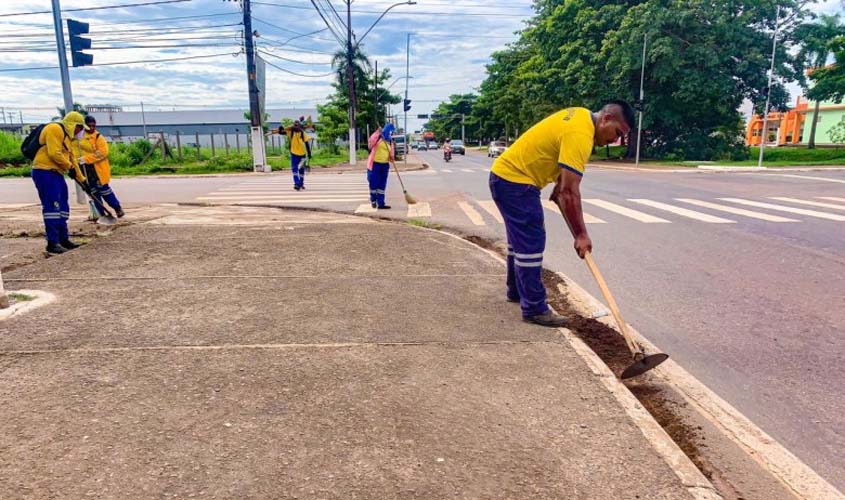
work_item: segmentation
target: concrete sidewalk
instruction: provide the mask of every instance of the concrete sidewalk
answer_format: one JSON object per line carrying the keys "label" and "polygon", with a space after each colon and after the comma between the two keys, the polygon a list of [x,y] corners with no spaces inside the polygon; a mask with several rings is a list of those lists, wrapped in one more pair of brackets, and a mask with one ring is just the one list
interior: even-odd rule
{"label": "concrete sidewalk", "polygon": [[561,332],[522,323],[517,306],[504,301],[503,266],[486,252],[456,237],[403,224],[326,213],[233,207],[193,207],[143,223],[121,227],[75,251],[20,267],[3,274],[8,290],[39,289],[57,296],[55,302],[0,323],[0,498],[66,498],[481,499],[681,499],[692,495]]}

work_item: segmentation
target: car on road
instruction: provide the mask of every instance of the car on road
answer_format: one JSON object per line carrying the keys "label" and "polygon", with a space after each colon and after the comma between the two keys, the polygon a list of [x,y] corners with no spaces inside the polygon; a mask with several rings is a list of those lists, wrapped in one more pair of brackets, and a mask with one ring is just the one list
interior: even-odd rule
{"label": "car on road", "polygon": [[465,148],[464,143],[460,140],[452,140],[451,142],[450,140],[450,145],[454,154],[458,154],[465,155]]}
{"label": "car on road", "polygon": [[439,149],[439,146],[437,142],[435,141],[428,141],[426,149],[429,150],[435,150]]}
{"label": "car on road", "polygon": [[406,137],[402,135],[393,135],[393,139],[395,146],[395,153],[401,155],[407,154],[407,146]]}
{"label": "car on road", "polygon": [[412,149],[419,150],[425,150],[428,148],[427,147],[424,141],[417,141],[412,144]]}
{"label": "car on road", "polygon": [[489,143],[488,147],[488,151],[487,153],[488,157],[497,157],[503,153],[507,148],[507,144],[502,141],[494,141]]}

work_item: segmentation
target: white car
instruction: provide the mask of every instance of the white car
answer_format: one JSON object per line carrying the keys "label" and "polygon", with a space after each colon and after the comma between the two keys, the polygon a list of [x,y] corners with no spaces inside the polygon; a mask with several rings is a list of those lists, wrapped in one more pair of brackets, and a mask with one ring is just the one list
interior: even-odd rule
{"label": "white car", "polygon": [[497,157],[503,153],[507,150],[507,146],[505,142],[498,141],[494,141],[488,144],[488,151],[487,153],[488,157]]}

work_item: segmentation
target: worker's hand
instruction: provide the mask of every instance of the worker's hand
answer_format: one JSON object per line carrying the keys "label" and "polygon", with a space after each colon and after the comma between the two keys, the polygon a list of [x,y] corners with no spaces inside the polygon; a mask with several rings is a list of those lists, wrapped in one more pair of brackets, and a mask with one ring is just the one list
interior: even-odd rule
{"label": "worker's hand", "polygon": [[586,252],[592,252],[592,243],[590,238],[587,234],[583,234],[576,237],[574,243],[574,247],[580,258],[584,259]]}
{"label": "worker's hand", "polygon": [[77,172],[75,168],[71,168],[68,172],[68,175],[70,178],[75,180],[77,177]]}

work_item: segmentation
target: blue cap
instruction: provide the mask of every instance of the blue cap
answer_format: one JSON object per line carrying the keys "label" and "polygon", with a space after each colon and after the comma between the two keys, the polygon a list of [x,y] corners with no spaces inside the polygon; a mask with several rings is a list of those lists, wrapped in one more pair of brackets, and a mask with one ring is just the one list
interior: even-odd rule
{"label": "blue cap", "polygon": [[394,125],[392,124],[388,124],[383,128],[382,132],[382,136],[385,140],[390,141],[391,139],[392,134],[395,129]]}

